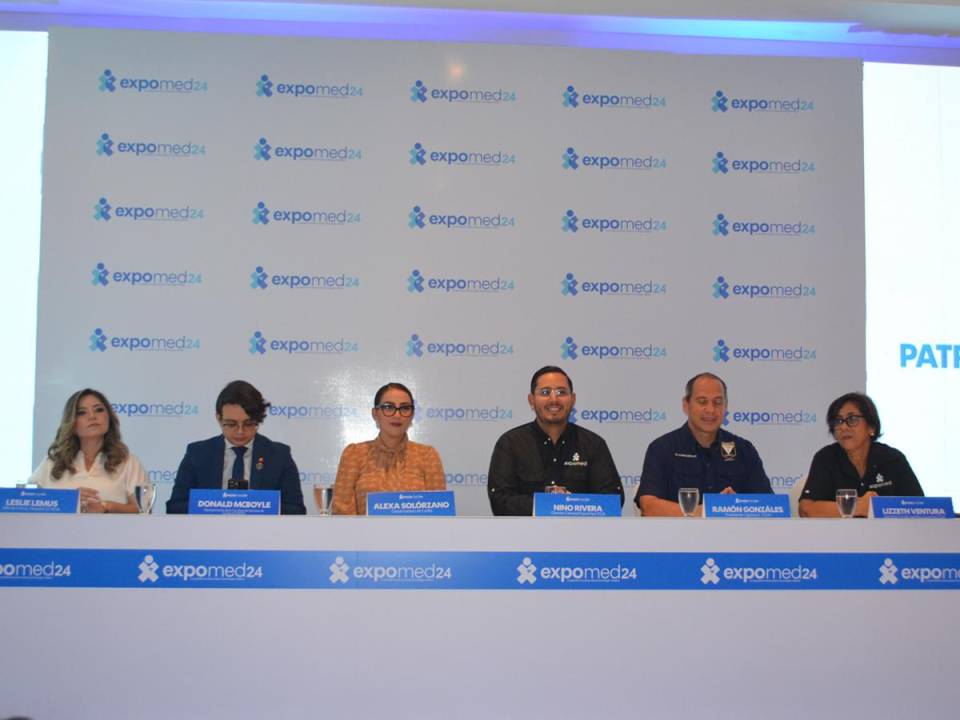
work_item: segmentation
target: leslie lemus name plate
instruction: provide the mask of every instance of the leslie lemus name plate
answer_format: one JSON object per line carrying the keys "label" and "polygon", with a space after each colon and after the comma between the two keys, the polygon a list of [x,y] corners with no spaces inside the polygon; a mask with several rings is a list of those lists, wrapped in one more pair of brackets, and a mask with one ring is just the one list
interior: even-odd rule
{"label": "leslie lemus name plate", "polygon": [[533,515],[537,517],[620,517],[622,513],[619,495],[611,494],[579,494],[557,493],[535,493]]}
{"label": "leslie lemus name plate", "polygon": [[781,494],[714,494],[708,493],[703,496],[704,517],[765,518],[790,518],[789,496]]}
{"label": "leslie lemus name plate", "polygon": [[388,492],[368,493],[367,498],[367,515],[372,516],[456,516],[454,493],[450,491],[429,491],[427,492]]}
{"label": "leslie lemus name plate", "polygon": [[0,512],[15,513],[77,513],[79,506],[79,489],[53,489],[32,487],[30,488],[0,488]]}
{"label": "leslie lemus name plate", "polygon": [[189,495],[188,514],[243,515],[280,515],[280,490],[233,490],[211,489],[191,489]]}

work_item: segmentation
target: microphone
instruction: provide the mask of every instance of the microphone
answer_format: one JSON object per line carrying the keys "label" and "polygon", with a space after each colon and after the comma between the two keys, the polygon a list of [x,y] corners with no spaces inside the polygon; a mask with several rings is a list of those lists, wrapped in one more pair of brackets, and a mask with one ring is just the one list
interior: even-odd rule
{"label": "microphone", "polygon": [[249,481],[244,479],[229,479],[227,483],[227,489],[232,490],[245,490],[249,489]]}

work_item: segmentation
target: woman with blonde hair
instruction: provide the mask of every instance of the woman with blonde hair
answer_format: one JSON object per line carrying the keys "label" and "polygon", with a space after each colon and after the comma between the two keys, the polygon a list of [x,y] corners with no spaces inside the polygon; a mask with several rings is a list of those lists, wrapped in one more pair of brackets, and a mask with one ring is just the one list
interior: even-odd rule
{"label": "woman with blonde hair", "polygon": [[28,481],[41,487],[53,489],[80,489],[80,511],[90,513],[136,513],[141,511],[135,495],[138,486],[148,492],[152,492],[152,486],[138,458],[131,453],[121,438],[119,421],[106,397],[98,391],[87,388],[72,394],[65,404],[59,429],[47,452],[47,456]]}

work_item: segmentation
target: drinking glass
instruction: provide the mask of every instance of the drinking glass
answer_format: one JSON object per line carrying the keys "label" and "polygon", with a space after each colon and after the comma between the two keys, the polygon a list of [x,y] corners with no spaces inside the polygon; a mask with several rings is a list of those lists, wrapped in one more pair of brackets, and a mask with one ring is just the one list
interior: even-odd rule
{"label": "drinking glass", "polygon": [[151,513],[155,497],[155,490],[152,484],[136,486],[136,497],[140,510],[141,514],[147,514]]}
{"label": "drinking glass", "polygon": [[853,518],[857,501],[857,491],[854,489],[839,489],[836,493],[836,501],[840,515],[845,518]]}
{"label": "drinking glass", "polygon": [[700,492],[698,488],[680,488],[678,495],[678,499],[681,510],[685,517],[690,517],[694,515],[699,504]]}
{"label": "drinking glass", "polygon": [[322,515],[330,515],[332,511],[332,500],[333,490],[332,486],[320,484],[315,484],[313,489],[314,495],[314,501],[319,514]]}

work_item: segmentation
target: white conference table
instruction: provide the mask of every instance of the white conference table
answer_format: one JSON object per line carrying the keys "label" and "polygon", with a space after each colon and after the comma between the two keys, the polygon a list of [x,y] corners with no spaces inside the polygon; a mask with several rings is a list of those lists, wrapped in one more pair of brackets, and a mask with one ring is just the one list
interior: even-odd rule
{"label": "white conference table", "polygon": [[[56,553],[80,551],[109,578],[112,554],[127,552],[119,582],[100,587],[9,587],[0,582],[0,718],[20,713],[32,718],[291,717],[530,718],[707,717],[944,717],[957,715],[956,668],[960,667],[960,582],[937,585],[945,589],[907,589],[908,582],[836,590],[731,588],[736,581],[706,582],[694,571],[689,589],[614,589],[610,583],[559,588],[544,576],[525,584],[511,563],[530,556],[543,572],[556,552],[601,561],[613,552],[635,559],[661,558],[664,574],[688,553],[729,566],[735,555],[796,554],[797,564],[816,562],[815,556],[894,555],[941,554],[947,564],[960,562],[960,523],[945,521],[606,519],[85,516],[0,516],[0,565],[31,547]],[[491,589],[445,589],[435,583],[407,589],[366,589],[335,582],[326,552],[344,555],[353,566],[380,552],[395,558],[482,555],[485,563],[510,562],[509,574]],[[281,588],[189,587],[162,576],[169,559],[208,558],[208,551],[248,552],[251,563],[295,555],[300,559]],[[137,579],[136,562],[156,556],[160,580]],[[299,574],[319,577],[316,588],[296,588]],[[660,559],[643,571],[656,584]]]}

